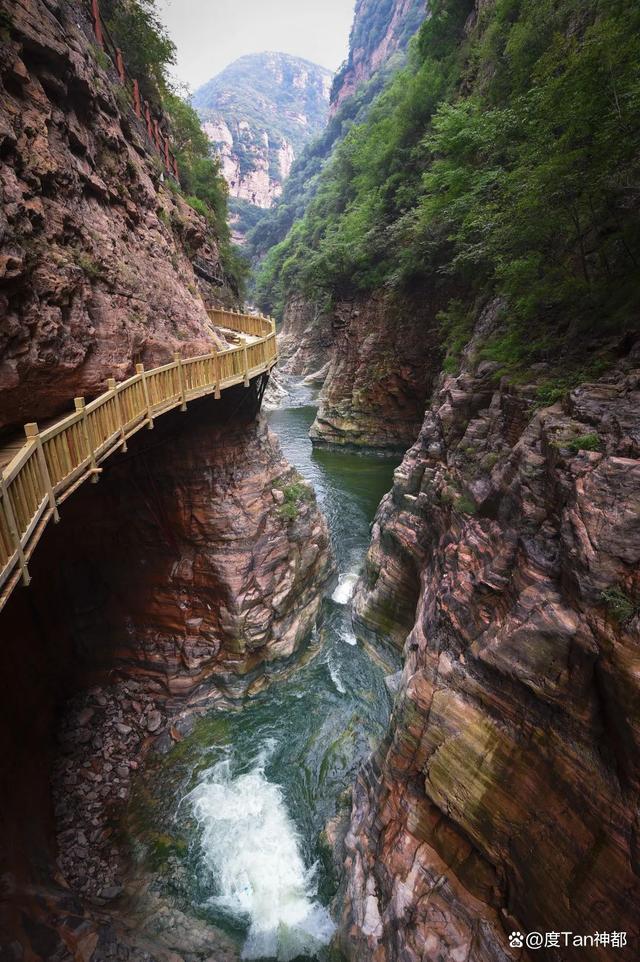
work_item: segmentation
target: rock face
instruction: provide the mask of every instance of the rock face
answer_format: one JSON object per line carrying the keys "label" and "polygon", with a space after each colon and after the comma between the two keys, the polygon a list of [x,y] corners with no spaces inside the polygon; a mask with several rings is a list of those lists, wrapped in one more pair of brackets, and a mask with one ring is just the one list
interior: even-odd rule
{"label": "rock face", "polygon": [[404,645],[405,664],[388,741],[358,782],[347,844],[344,946],[350,958],[369,962],[456,959],[486,962],[526,957],[525,950],[510,951],[506,935],[512,931],[571,932],[577,935],[626,930],[627,946],[547,947],[536,954],[552,962],[637,958],[639,881],[638,842],[640,622],[640,355],[639,348],[611,376],[573,391],[564,404],[536,411],[534,388],[514,388],[496,381],[495,364],[467,362],[459,377],[444,376],[427,413],[419,438],[407,454],[377,517],[365,574],[355,597],[355,619],[361,633]]}
{"label": "rock face", "polygon": [[0,358],[0,427],[53,415],[66,408],[72,396],[100,394],[108,377],[123,378],[133,373],[133,363],[141,361],[150,366],[170,360],[174,350],[193,355],[211,349],[212,340],[201,292],[210,300],[234,296],[225,286],[217,243],[204,222],[179,196],[167,188],[159,156],[151,155],[140,123],[124,98],[118,98],[117,78],[98,64],[85,9],[65,2],[47,3],[42,0],[19,0],[11,5],[0,41]]}
{"label": "rock face", "polygon": [[286,373],[294,375],[306,375],[314,374],[326,364],[334,343],[330,316],[301,296],[292,298],[287,304],[279,334],[278,344],[280,363],[279,368]]}
{"label": "rock face", "polygon": [[[283,459],[278,444],[263,423],[255,420],[255,392],[242,386],[224,393],[220,401],[205,399],[158,419],[154,430],[131,438],[129,452],[108,462],[99,485],[87,485],[63,506],[61,524],[47,531],[32,561],[32,587],[13,595],[2,615],[2,671],[12,676],[11,693],[2,698],[2,759],[12,782],[2,785],[0,861],[13,892],[0,919],[0,943],[7,931],[46,960],[58,957],[33,948],[38,918],[48,933],[43,945],[60,945],[59,916],[69,914],[69,893],[59,904],[60,885],[111,900],[122,881],[113,824],[129,792],[130,774],[152,743],[160,750],[181,736],[176,714],[229,703],[264,686],[280,664],[296,653],[308,635],[333,572],[328,530],[312,495]],[[56,825],[49,790],[54,719],[64,698],[92,687],[90,696],[77,695],[61,731],[61,751],[55,766]],[[88,931],[98,935],[107,917],[96,918],[75,898],[75,916],[89,912]],[[29,892],[36,883],[43,889],[40,903],[29,905]],[[53,892],[57,901],[46,909]]]}
{"label": "rock face", "polygon": [[423,0],[389,0],[385,2],[378,0],[357,0],[351,33],[348,59],[335,76],[331,93],[331,113],[335,114],[340,105],[350,96],[398,51],[404,51],[427,14],[427,3]]}
{"label": "rock face", "polygon": [[197,91],[193,97],[193,103],[202,119],[205,132],[220,155],[223,173],[229,185],[230,195],[260,208],[269,208],[282,191],[282,186],[303,146],[323,129],[328,114],[331,74],[325,68],[286,54],[269,52],[241,57]]}
{"label": "rock face", "polygon": [[[321,358],[320,349],[326,342],[328,330],[331,334],[330,364],[311,435],[315,442],[404,452],[417,437],[424,410],[425,398],[438,365],[439,353],[432,313],[391,304],[382,294],[365,300],[338,304],[329,318],[320,315],[311,319],[309,308],[291,307],[287,316],[310,318],[309,326],[289,364],[292,372],[308,373],[307,368],[315,369]],[[285,321],[285,333],[290,329]]]}
{"label": "rock face", "polygon": [[[82,528],[81,545],[71,544],[64,527],[53,530],[52,547],[59,561],[60,592],[77,591],[81,612],[73,630],[88,635],[99,658],[161,682],[166,694],[191,695],[204,686],[204,697],[233,696],[264,680],[259,670],[267,663],[292,656],[308,634],[319,610],[323,589],[332,573],[328,530],[310,489],[304,486],[291,518],[281,507],[288,488],[299,481],[264,423],[251,419],[251,392],[244,388],[227,391],[221,400],[194,402],[185,416],[176,411],[157,420],[154,432],[136,437],[127,454],[109,464],[106,482],[75,497],[65,512],[67,528]],[[74,622],[75,605],[65,617]],[[46,592],[54,588],[49,574]],[[78,565],[78,546],[83,558]]]}

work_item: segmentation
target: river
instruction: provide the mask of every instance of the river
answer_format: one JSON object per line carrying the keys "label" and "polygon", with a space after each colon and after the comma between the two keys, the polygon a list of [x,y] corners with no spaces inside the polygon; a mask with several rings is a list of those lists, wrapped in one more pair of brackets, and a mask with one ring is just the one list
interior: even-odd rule
{"label": "river", "polygon": [[330,526],[340,579],[332,598],[326,600],[320,625],[299,668],[278,680],[239,711],[213,712],[198,722],[193,732],[160,762],[132,803],[136,858],[154,873],[156,887],[188,913],[218,926],[239,943],[243,959],[326,959],[334,927],[327,908],[338,886],[324,828],[349,802],[349,789],[359,764],[379,741],[388,723],[390,702],[380,659],[373,660],[352,634],[349,600],[369,542],[370,525],[382,495],[389,489],[396,460],[369,455],[313,448],[307,434],[317,407],[314,390],[295,382],[290,405],[267,415],[272,429],[277,433],[286,457],[313,486]]}

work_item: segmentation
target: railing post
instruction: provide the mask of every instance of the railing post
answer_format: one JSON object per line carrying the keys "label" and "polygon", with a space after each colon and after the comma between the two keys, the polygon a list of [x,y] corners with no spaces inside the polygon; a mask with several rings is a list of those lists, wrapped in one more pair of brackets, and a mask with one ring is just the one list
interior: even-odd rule
{"label": "railing post", "polygon": [[146,373],[143,364],[136,364],[136,373],[141,376],[146,407],[147,407],[148,427],[150,431],[154,428],[154,424],[152,410],[149,397],[148,386],[146,380]]}
{"label": "railing post", "polygon": [[215,378],[215,390],[214,399],[219,400],[221,396],[221,369],[219,353],[216,351],[213,351]]}
{"label": "railing post", "polygon": [[92,10],[94,29],[98,45],[102,48],[104,48],[104,42],[101,24],[99,5],[98,0],[92,0]]}
{"label": "railing post", "polygon": [[140,94],[139,83],[137,79],[134,79],[133,83],[133,87],[134,109],[137,117],[142,119],[142,108]]}
{"label": "railing post", "polygon": [[244,386],[249,387],[250,383],[249,376],[248,355],[246,341],[243,347],[244,369]]}
{"label": "railing post", "polygon": [[147,128],[147,132],[150,140],[153,141],[153,131],[149,103],[145,101],[145,116]]}
{"label": "railing post", "polygon": [[58,523],[60,519],[56,500],[40,435],[38,425],[36,422],[25,424],[24,428],[27,439],[36,441],[37,447],[37,454],[40,471],[47,494],[54,522]]}
{"label": "railing post", "polygon": [[114,399],[117,417],[120,429],[120,434],[122,447],[122,451],[126,453],[128,449],[125,429],[122,414],[116,380],[113,378],[109,378],[107,382],[108,390],[114,392]]}
{"label": "railing post", "polygon": [[120,48],[116,48],[116,65],[120,80],[123,85],[127,84],[126,83],[126,77],[124,63],[122,53]]}
{"label": "railing post", "polygon": [[182,359],[180,353],[176,352],[174,355],[174,359],[177,365],[178,376],[179,378],[181,406],[180,409],[183,413],[187,411],[186,391],[184,377],[184,373],[182,363]]}
{"label": "railing post", "polygon": [[74,399],[75,411],[81,414],[81,421],[83,434],[89,455],[91,464],[90,474],[92,475],[91,482],[96,484],[99,480],[99,475],[102,470],[98,468],[93,447],[91,443],[87,422],[85,400],[82,396]]}
{"label": "railing post", "polygon": [[22,545],[20,536],[12,506],[8,489],[4,478],[0,478],[0,498],[2,501],[9,528],[18,554],[19,563],[22,575],[23,584],[26,586],[30,585],[31,579]]}

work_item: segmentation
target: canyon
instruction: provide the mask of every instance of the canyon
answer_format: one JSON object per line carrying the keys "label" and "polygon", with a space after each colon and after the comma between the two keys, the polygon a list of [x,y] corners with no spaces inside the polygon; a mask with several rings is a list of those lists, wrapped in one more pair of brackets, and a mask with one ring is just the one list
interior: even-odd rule
{"label": "canyon", "polygon": [[[31,583],[14,591],[0,615],[3,697],[0,709],[0,960],[6,962],[235,962],[244,959],[416,962],[635,962],[640,942],[639,772],[640,578],[640,337],[637,295],[637,32],[622,3],[553,6],[473,0],[357,0],[348,59],[334,79],[329,117],[327,73],[279,53],[243,58],[193,99],[208,137],[220,147],[232,198],[272,210],[274,233],[254,265],[253,290],[260,309],[278,314],[279,371],[243,381],[160,415],[66,499],[29,560]],[[86,8],[61,0],[16,0],[0,18],[0,440],[8,451],[27,421],[57,419],[75,395],[92,397],[136,370],[252,342],[253,338],[212,322],[212,306],[248,312],[216,182],[213,207],[191,192],[197,168],[160,83],[154,108],[184,168],[169,172]],[[261,99],[246,122],[226,85],[229,76],[249,100],[257,68],[270,74],[295,123],[328,139],[308,168],[291,166],[301,144],[269,128],[283,100]]]}
{"label": "canyon", "polygon": [[[351,816],[335,840],[345,872],[335,905],[341,921],[336,940],[347,958],[355,960],[499,960],[532,958],[525,942],[527,932],[552,933],[533,949],[552,961],[635,959],[639,942],[636,784],[639,591],[638,309],[630,306],[614,327],[582,324],[584,343],[571,343],[566,316],[557,319],[566,338],[527,352],[520,341],[539,338],[549,301],[521,327],[514,303],[469,280],[469,263],[482,270],[483,229],[500,222],[500,171],[510,163],[495,155],[481,228],[473,233],[475,170],[486,171],[488,152],[468,111],[458,127],[450,100],[417,137],[415,115],[439,83],[428,79],[459,57],[457,96],[498,97],[511,80],[499,56],[481,63],[492,42],[482,30],[504,28],[501,4],[453,3],[420,34],[426,72],[411,66],[357,137],[341,145],[299,222],[268,258],[257,288],[264,300],[282,306],[282,369],[323,384],[311,436],[319,447],[381,451],[409,447],[373,523],[371,547],[353,599],[354,631],[371,650],[402,652],[403,668],[393,679],[394,701],[389,733],[356,778]],[[421,205],[407,200],[413,164],[425,145],[421,183],[437,185]],[[459,247],[452,246],[456,208],[463,212]],[[399,132],[393,149],[379,146],[396,122]],[[515,273],[521,224],[513,221]],[[517,29],[525,31],[533,19],[521,10]],[[412,220],[429,224],[424,233],[411,234]],[[392,204],[403,161],[405,180]],[[635,270],[628,259],[619,277]],[[489,100],[481,126],[497,102]],[[450,266],[456,252],[463,267]]]}

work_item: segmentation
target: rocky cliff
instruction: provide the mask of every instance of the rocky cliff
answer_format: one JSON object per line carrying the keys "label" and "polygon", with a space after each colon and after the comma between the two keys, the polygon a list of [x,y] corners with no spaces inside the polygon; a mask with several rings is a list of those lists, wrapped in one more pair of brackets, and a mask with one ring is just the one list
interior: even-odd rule
{"label": "rocky cliff", "polygon": [[[327,528],[310,491],[293,472],[257,414],[260,394],[256,383],[191,403],[187,413],[171,412],[129,441],[128,451],[107,461],[98,485],[85,485],[61,506],[62,521],[45,532],[31,561],[32,586],[12,595],[0,618],[2,673],[12,684],[2,700],[0,807],[0,957],[4,959],[178,962],[177,950],[150,944],[111,901],[121,893],[126,867],[117,826],[134,773],[150,750],[165,751],[179,739],[190,714],[218,704],[228,705],[257,690],[306,643],[332,571]],[[101,393],[109,376],[125,378],[139,360],[151,367],[180,350],[184,355],[206,352],[221,341],[206,317],[205,300],[237,303],[237,293],[226,279],[217,237],[164,171],[162,158],[152,149],[107,56],[98,49],[85,5],[58,0],[17,0],[0,10],[0,426],[9,430],[68,409],[74,395]],[[224,958],[224,936],[210,935]]]}
{"label": "rocky cliff", "polygon": [[331,110],[334,114],[344,101],[348,98],[397,52],[404,51],[427,14],[427,0],[357,0],[350,38],[348,59],[335,76],[331,92]]}
{"label": "rocky cliff", "polygon": [[638,939],[638,690],[640,611],[640,439],[638,415],[640,380],[638,343],[608,376],[571,391],[562,403],[540,409],[535,386],[514,387],[496,375],[497,364],[476,360],[478,344],[491,332],[493,310],[489,307],[466,354],[460,375],[441,377],[416,444],[409,450],[379,511],[365,573],[356,593],[355,620],[361,635],[404,647],[404,664],[389,739],[357,783],[347,844],[344,946],[351,959],[380,961],[457,959],[487,962],[526,957],[526,949],[509,949],[509,932],[627,932],[627,947],[573,943],[548,946],[536,954],[549,961],[636,959]]}
{"label": "rocky cliff", "polygon": [[282,186],[303,146],[321,131],[327,119],[331,75],[329,71],[308,61],[285,54],[268,52],[241,57],[195,92],[193,102],[203,122],[204,130],[221,157],[223,173],[229,185],[231,196],[248,202],[255,207],[269,208],[282,191]]}
{"label": "rocky cliff", "polygon": [[[437,334],[430,311],[416,309],[400,303],[393,303],[382,293],[376,296],[337,304],[328,316],[314,316],[292,359],[285,362],[285,370],[299,371],[302,359],[315,358],[329,363],[317,416],[310,433],[315,443],[405,452],[417,436],[424,410],[425,400],[437,368],[439,356]],[[287,335],[293,312],[289,308],[283,328],[285,353],[290,345]],[[317,348],[321,340],[330,335],[329,347],[319,358]]]}
{"label": "rocky cliff", "polygon": [[0,53],[0,365],[0,427],[49,416],[66,407],[73,396],[99,394],[109,376],[121,379],[132,374],[134,361],[154,365],[170,359],[175,350],[194,355],[210,348],[211,335],[202,295],[211,301],[235,297],[226,284],[216,236],[166,179],[160,156],[152,151],[107,57],[95,49],[92,28],[84,10],[71,3],[18,0],[3,13]]}
{"label": "rocky cliff", "polygon": [[[12,776],[2,787],[0,853],[8,897],[0,917],[0,945],[15,940],[43,961],[86,938],[103,948],[94,960],[111,958],[103,944],[122,940],[121,958],[139,959],[131,946],[142,930],[114,936],[108,902],[121,893],[127,870],[117,833],[118,818],[127,799],[132,776],[149,750],[166,751],[180,736],[190,715],[218,705],[228,705],[261,688],[307,640],[332,571],[328,531],[313,496],[283,459],[276,441],[255,415],[255,393],[241,386],[224,393],[223,399],[192,402],[187,415],[174,412],[157,421],[155,429],[132,438],[128,452],[109,462],[99,486],[87,485],[65,505],[61,525],[48,530],[32,561],[32,586],[14,594],[2,616],[3,672],[12,674],[12,694],[3,698],[2,770]],[[162,945],[143,958],[164,959]],[[101,899],[96,904],[78,901],[78,893]],[[209,933],[222,953],[224,937]],[[74,923],[65,918],[74,897]],[[127,919],[121,905],[115,918]]]}

